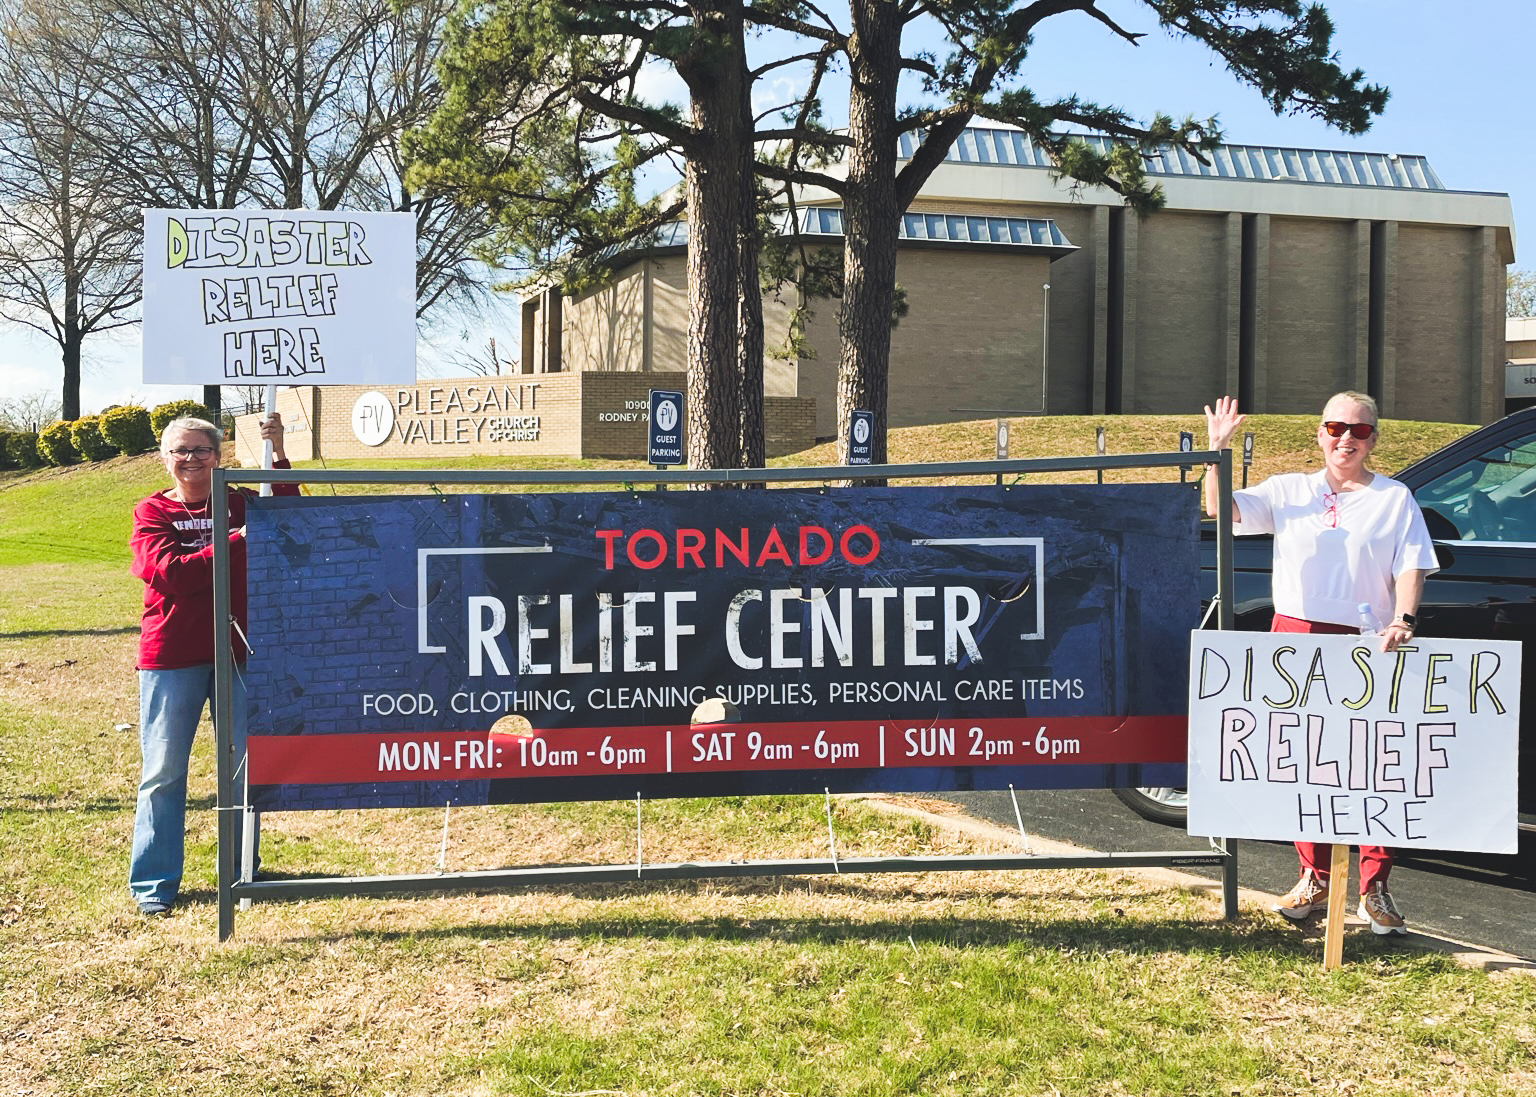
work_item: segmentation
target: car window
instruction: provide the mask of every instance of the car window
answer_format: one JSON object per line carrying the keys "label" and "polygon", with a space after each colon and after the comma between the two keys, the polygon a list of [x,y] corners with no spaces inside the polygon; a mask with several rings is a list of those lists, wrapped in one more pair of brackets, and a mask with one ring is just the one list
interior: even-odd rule
{"label": "car window", "polygon": [[1536,542],[1536,434],[1503,442],[1419,488],[1415,494],[1422,508],[1434,511],[1455,526],[1461,540]]}

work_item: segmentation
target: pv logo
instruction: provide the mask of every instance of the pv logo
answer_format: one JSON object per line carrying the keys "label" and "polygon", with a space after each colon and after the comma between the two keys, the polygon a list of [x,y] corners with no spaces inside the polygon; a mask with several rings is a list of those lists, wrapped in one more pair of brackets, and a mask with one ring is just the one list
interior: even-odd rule
{"label": "pv logo", "polygon": [[395,425],[395,410],[390,401],[382,394],[376,391],[370,391],[359,397],[354,406],[352,416],[352,424],[355,435],[359,441],[368,446],[379,446],[388,439]]}

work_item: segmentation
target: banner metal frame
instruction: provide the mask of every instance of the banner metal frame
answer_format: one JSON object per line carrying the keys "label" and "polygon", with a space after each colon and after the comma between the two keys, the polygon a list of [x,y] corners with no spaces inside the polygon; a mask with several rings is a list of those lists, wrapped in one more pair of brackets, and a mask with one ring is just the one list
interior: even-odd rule
{"label": "banner metal frame", "polygon": [[[1186,850],[1058,855],[1017,854],[842,858],[832,849],[829,857],[746,861],[522,867],[448,873],[254,880],[250,855],[243,856],[235,840],[236,812],[243,813],[248,834],[258,815],[245,804],[244,780],[236,781],[246,760],[236,757],[233,731],[234,652],[231,637],[229,526],[227,507],[212,507],[214,554],[214,657],[217,806],[218,933],[221,942],[234,935],[236,909],[258,900],[429,893],[577,883],[884,872],[911,872],[1065,868],[1220,867],[1224,918],[1234,920],[1238,915],[1237,841],[1213,837],[1209,851]],[[215,467],[211,494],[221,498],[232,485],[252,484],[477,486],[492,485],[655,487],[732,484],[845,484],[858,481],[1087,471],[1092,472],[1213,465],[1217,475],[1217,628],[1233,629],[1233,456],[1231,450],[1099,456],[770,469],[670,470],[253,470]]]}

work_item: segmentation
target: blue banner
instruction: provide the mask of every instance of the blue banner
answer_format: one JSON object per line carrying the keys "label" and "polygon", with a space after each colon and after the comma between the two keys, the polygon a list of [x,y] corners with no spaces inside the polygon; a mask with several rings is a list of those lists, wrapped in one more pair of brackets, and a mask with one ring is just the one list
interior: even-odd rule
{"label": "blue banner", "polygon": [[1188,485],[1063,486],[266,498],[248,506],[251,657],[246,668],[253,803],[264,810],[870,790],[917,791],[1183,783],[1188,641],[1199,612],[1197,496]]}

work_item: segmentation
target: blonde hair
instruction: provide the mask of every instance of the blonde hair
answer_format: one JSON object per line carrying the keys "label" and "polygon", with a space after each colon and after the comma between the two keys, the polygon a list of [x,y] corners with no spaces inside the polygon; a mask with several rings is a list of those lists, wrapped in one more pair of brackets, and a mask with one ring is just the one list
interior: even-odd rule
{"label": "blonde hair", "polygon": [[1345,400],[1354,402],[1366,409],[1370,415],[1372,424],[1379,427],[1379,411],[1376,401],[1370,395],[1356,391],[1349,390],[1333,394],[1325,404],[1324,412],[1334,401]]}

